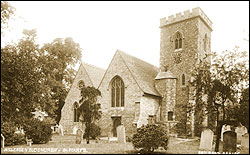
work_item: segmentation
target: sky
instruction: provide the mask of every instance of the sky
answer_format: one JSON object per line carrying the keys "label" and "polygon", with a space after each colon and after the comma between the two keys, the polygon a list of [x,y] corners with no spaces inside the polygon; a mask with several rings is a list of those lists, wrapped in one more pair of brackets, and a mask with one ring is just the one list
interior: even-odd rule
{"label": "sky", "polygon": [[249,51],[249,41],[244,40],[244,38],[249,39],[249,1],[155,1],[62,1],[8,1],[12,6],[16,8],[15,16],[15,20],[10,20],[8,32],[2,37],[1,46],[3,46],[7,43],[16,42],[22,37],[22,31],[25,29],[37,29],[37,41],[41,46],[45,43],[50,43],[56,38],[61,38],[72,37],[75,42],[80,44],[82,51],[82,61],[102,68],[107,69],[110,62],[117,49],[121,50],[127,53],[152,64],[159,67],[160,51],[160,19],[181,12],[197,7],[201,8],[212,22],[213,31],[211,35],[211,47],[212,51],[219,52],[232,49],[236,46],[240,46],[240,50]]}

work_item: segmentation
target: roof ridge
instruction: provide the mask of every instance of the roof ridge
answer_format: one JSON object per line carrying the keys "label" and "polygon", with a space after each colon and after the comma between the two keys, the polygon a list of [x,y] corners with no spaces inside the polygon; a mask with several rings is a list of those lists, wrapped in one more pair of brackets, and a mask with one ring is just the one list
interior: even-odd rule
{"label": "roof ridge", "polygon": [[97,69],[104,70],[105,71],[107,69],[101,68],[101,67],[90,64],[83,61],[82,60],[82,64],[85,64],[89,66],[93,67]]}
{"label": "roof ridge", "polygon": [[160,69],[158,67],[146,61],[136,57],[123,51],[118,49],[117,51],[123,53],[127,55],[135,58],[141,60],[139,61],[143,61],[143,62],[152,66],[158,69]]}

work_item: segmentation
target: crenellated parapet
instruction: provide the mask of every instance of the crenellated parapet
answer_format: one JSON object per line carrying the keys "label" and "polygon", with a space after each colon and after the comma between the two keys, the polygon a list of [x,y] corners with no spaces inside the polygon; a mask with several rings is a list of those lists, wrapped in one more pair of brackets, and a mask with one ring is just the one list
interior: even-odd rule
{"label": "crenellated parapet", "polygon": [[168,16],[168,18],[165,17],[160,19],[160,27],[161,27],[172,24],[178,22],[185,20],[190,18],[199,17],[207,24],[210,29],[212,29],[212,22],[207,16],[201,9],[200,7],[197,7],[192,9],[192,12],[189,11],[191,10],[187,10],[183,12],[185,13],[178,13],[174,16],[175,15]]}

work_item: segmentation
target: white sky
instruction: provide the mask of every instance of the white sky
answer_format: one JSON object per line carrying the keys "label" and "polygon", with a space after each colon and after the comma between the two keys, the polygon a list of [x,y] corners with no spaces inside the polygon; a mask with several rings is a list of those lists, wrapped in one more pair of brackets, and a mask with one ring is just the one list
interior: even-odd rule
{"label": "white sky", "polygon": [[249,38],[249,2],[227,1],[220,2],[216,1],[211,2],[203,1],[172,1],[160,1],[156,2],[150,1],[116,1],[108,1],[104,2],[98,1],[76,1],[72,2],[68,1],[22,1],[10,1],[9,3],[16,8],[16,15],[24,19],[17,19],[9,23],[10,28],[10,32],[6,32],[2,43],[13,41],[15,42],[22,37],[22,33],[23,29],[37,29],[37,41],[41,46],[45,43],[51,42],[56,38],[61,38],[72,37],[75,42],[79,43],[83,50],[82,57],[83,61],[102,68],[107,68],[116,50],[119,49],[136,57],[146,61],[156,66],[159,66],[160,48],[160,18],[166,17],[199,6],[203,10],[213,23],[213,30],[211,40],[211,45],[212,51],[220,52],[224,50],[228,50],[233,49],[236,45],[240,46],[242,50],[249,51],[249,43],[242,38]]}

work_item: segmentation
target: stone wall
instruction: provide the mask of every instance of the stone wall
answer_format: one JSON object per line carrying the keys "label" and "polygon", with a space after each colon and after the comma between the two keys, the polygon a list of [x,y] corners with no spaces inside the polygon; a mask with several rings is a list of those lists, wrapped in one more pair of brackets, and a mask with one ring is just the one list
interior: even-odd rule
{"label": "stone wall", "polygon": [[86,71],[82,65],[80,65],[76,76],[70,90],[67,95],[66,100],[65,98],[65,103],[61,111],[61,118],[60,123],[63,127],[64,128],[64,132],[68,134],[72,134],[74,126],[76,126],[79,128],[83,127],[81,126],[83,125],[79,122],[74,122],[74,118],[73,107],[74,102],[79,102],[80,98],[80,91],[78,88],[78,82],[81,80],[83,80],[86,86],[92,86],[92,84],[88,76]]}
{"label": "stone wall", "polygon": [[[99,87],[99,89],[102,93],[102,96],[98,102],[101,104],[102,118],[98,121],[98,125],[102,128],[102,136],[108,136],[108,132],[110,132],[113,125],[113,123],[111,117],[120,116],[121,118],[121,122],[125,127],[127,136],[131,136],[135,126],[133,124],[135,117],[136,102],[140,102],[143,93],[136,82],[134,78],[131,74],[129,70],[121,57],[118,52],[116,52],[103,78]],[[111,107],[111,91],[110,84],[111,80],[116,76],[120,76],[122,79],[124,83],[125,89],[125,106],[123,107]]]}
{"label": "stone wall", "polygon": [[153,97],[149,95],[145,95],[141,97],[140,104],[140,112],[139,119],[137,124],[137,128],[142,127],[140,126],[148,124],[148,121],[149,115],[157,117],[155,118],[156,120],[158,119],[159,121],[160,113],[159,98]]}

